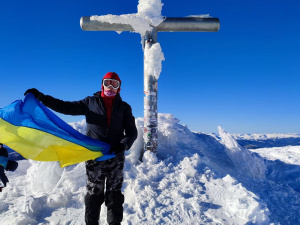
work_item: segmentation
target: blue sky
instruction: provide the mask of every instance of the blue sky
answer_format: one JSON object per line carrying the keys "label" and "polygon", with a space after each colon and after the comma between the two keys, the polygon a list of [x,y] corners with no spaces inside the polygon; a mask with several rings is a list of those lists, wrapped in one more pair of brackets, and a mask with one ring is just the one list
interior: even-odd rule
{"label": "blue sky", "polygon": [[[182,17],[190,15],[209,14],[220,19],[221,25],[219,32],[209,33],[158,33],[158,39],[165,56],[158,84],[158,112],[163,113],[171,113],[192,130],[208,133],[217,131],[217,126],[221,126],[230,133],[300,133],[300,62],[300,41],[299,20],[300,2],[296,0],[285,1],[281,0],[224,1],[218,0],[205,1],[195,0],[163,0],[162,16],[171,17]],[[81,30],[79,22],[82,16],[137,13],[138,0],[130,1],[117,0],[103,1],[64,0],[64,1],[13,0],[1,2],[0,21],[0,72],[1,90],[0,107],[4,107],[15,100],[23,98],[23,93],[29,88],[35,87],[44,93],[65,100],[79,100],[99,90],[102,76],[109,71],[115,71],[120,75],[122,82],[121,98],[132,105],[134,117],[143,117],[143,55],[140,34],[125,32],[118,34],[114,32],[86,32]],[[67,122],[80,121],[83,117],[64,116],[60,114],[58,115]]]}

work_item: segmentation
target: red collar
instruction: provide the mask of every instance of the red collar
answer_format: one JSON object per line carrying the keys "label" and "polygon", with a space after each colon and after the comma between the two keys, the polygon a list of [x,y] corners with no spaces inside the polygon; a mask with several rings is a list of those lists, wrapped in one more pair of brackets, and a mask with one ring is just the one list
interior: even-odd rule
{"label": "red collar", "polygon": [[114,101],[116,97],[116,95],[114,96],[109,97],[105,95],[104,96],[104,92],[101,92],[101,96],[103,100],[105,109],[106,111],[107,117],[107,121],[108,127],[109,127],[111,120],[112,110]]}
{"label": "red collar", "polygon": [[115,99],[116,95],[115,96],[111,96],[111,97],[105,95],[103,90],[102,92],[99,93],[101,93],[101,97],[104,99],[109,101],[110,99],[110,101]]}

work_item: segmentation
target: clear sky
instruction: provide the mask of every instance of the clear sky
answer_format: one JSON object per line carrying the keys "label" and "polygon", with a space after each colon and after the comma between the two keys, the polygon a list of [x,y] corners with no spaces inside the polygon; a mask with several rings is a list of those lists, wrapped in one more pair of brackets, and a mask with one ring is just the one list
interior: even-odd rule
{"label": "clear sky", "polygon": [[[230,133],[300,133],[300,13],[300,0],[253,0],[249,1],[233,0],[229,1],[219,0],[162,0],[163,6],[162,15],[168,17],[182,17],[191,15],[208,14],[221,20],[220,32],[208,33],[158,33],[158,39],[165,56],[158,84],[158,112],[163,113],[171,113],[192,130],[208,133],[217,131],[217,126],[221,126]],[[143,117],[143,54],[140,34],[125,32],[118,34],[114,32],[87,32],[81,30],[79,21],[82,16],[137,13],[138,0],[111,0],[107,1],[93,0],[88,1],[78,0],[49,1],[31,0],[1,1],[0,12],[0,97],[0,107],[4,107],[15,100],[23,98],[23,93],[29,88],[35,87],[44,93],[65,100],[80,100],[100,89],[102,75],[109,71],[115,71],[120,75],[122,82],[122,99],[132,105],[134,117]],[[58,115],[67,122],[81,121],[84,118]]]}

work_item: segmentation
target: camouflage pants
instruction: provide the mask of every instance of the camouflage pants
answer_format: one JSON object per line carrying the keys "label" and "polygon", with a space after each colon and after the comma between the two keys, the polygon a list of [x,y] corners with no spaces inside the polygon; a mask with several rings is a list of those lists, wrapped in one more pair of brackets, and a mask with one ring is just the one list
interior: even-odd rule
{"label": "camouflage pants", "polygon": [[110,224],[120,224],[122,220],[123,216],[123,209],[124,197],[121,192],[123,180],[123,171],[125,159],[125,155],[118,155],[111,159],[104,161],[95,161],[91,160],[86,162],[87,186],[87,193],[85,199],[85,207],[86,205],[85,218],[86,224],[91,225],[98,225],[98,223],[101,207],[104,201],[107,207],[107,222]]}

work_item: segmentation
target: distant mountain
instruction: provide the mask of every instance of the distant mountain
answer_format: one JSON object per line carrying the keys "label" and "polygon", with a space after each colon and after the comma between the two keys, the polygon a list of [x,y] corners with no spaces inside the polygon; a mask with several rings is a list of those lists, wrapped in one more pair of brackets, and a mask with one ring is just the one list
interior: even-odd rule
{"label": "distant mountain", "polygon": [[[231,134],[232,137],[237,141],[240,146],[250,149],[265,148],[277,147],[292,146],[300,146],[300,134]],[[217,139],[220,139],[219,135],[214,133],[209,134]]]}
{"label": "distant mountain", "polygon": [[300,134],[233,134],[232,136],[234,137],[241,146],[251,149],[271,147],[282,147],[290,145],[295,146],[296,146],[300,145]]}
{"label": "distant mountain", "polygon": [[[237,140],[238,144],[249,149],[263,148],[270,147],[281,147],[290,145],[295,146],[296,146],[300,145],[300,134],[232,134],[233,137]],[[83,120],[81,121],[69,123],[73,128],[84,134],[86,133],[86,122],[87,121]],[[214,134],[210,134],[210,135],[216,137],[214,138],[220,139],[219,135],[212,133]],[[201,132],[194,132],[196,133],[200,133],[201,135]]]}
{"label": "distant mountain", "polygon": [[[240,145],[243,147],[250,149],[265,148],[277,147],[292,146],[299,146],[300,144],[300,134],[231,134],[238,143]],[[86,122],[87,121],[83,120],[82,121],[74,122],[68,124],[73,127],[73,128],[81,133],[86,134]],[[20,160],[24,159],[20,154],[16,152],[12,149],[6,146],[7,150],[8,148],[10,158],[14,160]],[[216,139],[220,139],[219,135],[212,133],[214,134],[209,134],[212,136],[216,138]],[[201,132],[193,132],[196,133],[201,134]]]}

